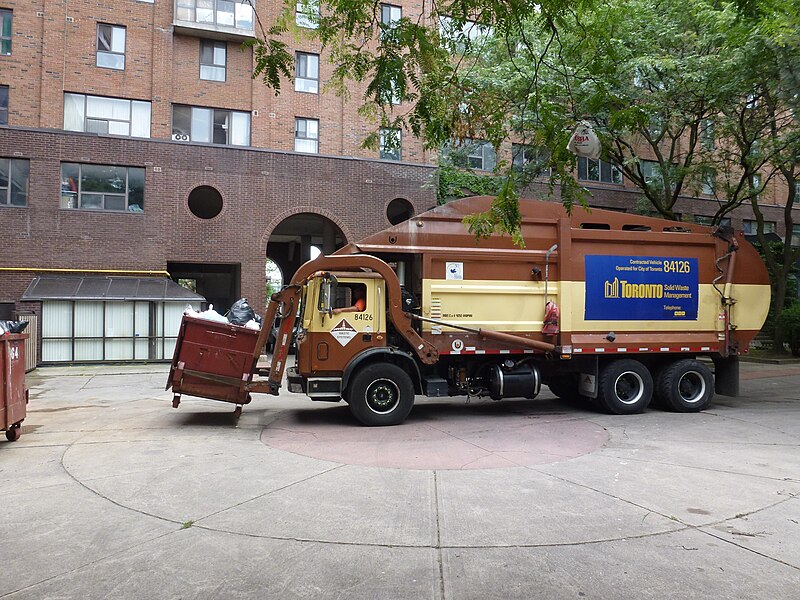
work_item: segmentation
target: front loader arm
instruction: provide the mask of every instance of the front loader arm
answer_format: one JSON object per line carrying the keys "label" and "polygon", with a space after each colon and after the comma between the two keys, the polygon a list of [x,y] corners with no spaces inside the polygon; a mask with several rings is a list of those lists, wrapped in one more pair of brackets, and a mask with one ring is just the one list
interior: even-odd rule
{"label": "front loader arm", "polygon": [[260,384],[250,384],[251,391],[261,392],[278,395],[292,339],[302,289],[302,285],[290,285],[272,295],[268,303],[266,313],[262,322],[262,326],[256,346],[253,365],[257,360],[261,351],[265,346],[275,318],[279,311],[282,319],[276,340],[266,389]]}

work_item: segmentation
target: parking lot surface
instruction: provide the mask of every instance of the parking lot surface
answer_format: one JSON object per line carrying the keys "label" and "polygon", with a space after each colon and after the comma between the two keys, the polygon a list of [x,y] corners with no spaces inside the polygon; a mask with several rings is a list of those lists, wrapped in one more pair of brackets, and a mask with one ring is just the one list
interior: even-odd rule
{"label": "parking lot surface", "polygon": [[0,598],[432,598],[436,599],[539,598],[736,598],[795,599],[800,597],[800,367],[744,364],[742,398],[719,397],[710,410],[699,414],[676,414],[653,409],[636,416],[606,416],[587,405],[559,402],[546,390],[534,401],[420,399],[404,426],[367,429],[356,424],[345,404],[315,403],[300,395],[256,396],[237,421],[227,404],[186,397],[176,411],[165,388],[166,365],[41,368],[29,375],[30,403],[19,442],[0,444]]}

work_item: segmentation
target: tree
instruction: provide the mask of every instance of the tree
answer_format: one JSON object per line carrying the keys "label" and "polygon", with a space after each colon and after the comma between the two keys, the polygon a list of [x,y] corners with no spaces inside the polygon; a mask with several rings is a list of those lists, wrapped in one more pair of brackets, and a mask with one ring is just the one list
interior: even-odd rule
{"label": "tree", "polygon": [[[797,34],[800,24],[796,11],[764,11],[765,5],[749,5],[741,18],[749,24],[747,36],[738,40],[742,58],[739,69],[731,75],[740,96],[727,105],[720,115],[721,147],[710,156],[709,165],[722,173],[721,184],[726,203],[720,206],[718,214],[744,203],[751,205],[757,223],[756,236],[771,277],[773,314],[774,318],[773,347],[778,353],[783,351],[785,338],[784,321],[778,317],[791,300],[787,295],[789,279],[800,256],[800,248],[793,246],[794,212],[800,173],[800,38]],[[785,238],[783,244],[769,244],[765,234],[765,220],[759,197],[770,182],[786,192],[781,200]],[[787,35],[787,31],[793,18],[793,35]],[[773,6],[788,8],[781,0]]]}
{"label": "tree", "polygon": [[[714,164],[704,144],[713,132],[717,138],[725,131],[711,124],[719,114],[729,114],[746,92],[739,88],[752,37],[769,37],[777,55],[782,53],[784,64],[797,53],[796,12],[791,10],[792,0],[741,0],[737,3],[708,0],[547,0],[543,2],[476,0],[448,0],[426,4],[418,17],[383,15],[379,4],[363,0],[324,0],[312,32],[330,52],[335,68],[332,86],[341,94],[363,93],[361,113],[375,120],[375,132],[364,141],[368,147],[378,144],[378,128],[405,129],[422,139],[427,149],[438,148],[451,139],[482,138],[497,146],[510,140],[549,150],[550,185],[569,209],[587,194],[574,180],[575,158],[564,150],[570,128],[580,119],[591,119],[602,139],[606,159],[636,184],[655,210],[665,218],[675,218],[675,204],[682,195],[699,191],[713,174],[742,178],[741,164]],[[283,40],[294,27],[295,2],[287,2],[282,13],[268,26],[259,19],[264,39],[255,40],[256,74],[278,91],[281,76],[290,76],[293,63]],[[530,171],[513,171],[508,164],[500,164],[501,184],[492,211],[471,217],[467,223],[478,236],[500,229],[519,238],[518,190],[530,182]],[[747,199],[746,193],[718,195],[717,221]],[[798,74],[794,66],[785,68],[781,76],[798,84]],[[309,13],[314,11],[314,0],[307,0]]]}

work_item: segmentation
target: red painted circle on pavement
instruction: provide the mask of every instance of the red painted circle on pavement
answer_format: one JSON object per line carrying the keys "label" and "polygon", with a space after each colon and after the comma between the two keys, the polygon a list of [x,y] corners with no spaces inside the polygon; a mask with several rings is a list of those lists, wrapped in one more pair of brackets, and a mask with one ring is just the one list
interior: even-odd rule
{"label": "red painted circle on pavement", "polygon": [[405,424],[392,427],[364,427],[357,423],[344,403],[283,412],[262,431],[261,441],[272,448],[310,457],[344,464],[405,469],[478,469],[529,466],[556,462],[587,454],[602,446],[609,439],[605,429],[585,419],[588,414],[577,409],[555,405],[552,401],[529,401],[492,403],[482,401],[466,404],[455,399],[423,400],[417,402]]}

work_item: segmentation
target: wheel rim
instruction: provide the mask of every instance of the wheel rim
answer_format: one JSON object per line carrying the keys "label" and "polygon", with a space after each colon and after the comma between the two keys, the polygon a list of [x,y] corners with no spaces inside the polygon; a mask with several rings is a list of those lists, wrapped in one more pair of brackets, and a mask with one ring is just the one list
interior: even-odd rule
{"label": "wheel rim", "polygon": [[688,404],[692,404],[700,402],[705,395],[706,389],[706,383],[701,374],[696,371],[689,371],[682,375],[678,382],[678,393],[682,401]]}
{"label": "wheel rim", "polygon": [[366,404],[370,411],[376,414],[381,415],[389,414],[396,409],[400,401],[400,390],[396,383],[386,378],[376,380],[369,385],[365,393]]}
{"label": "wheel rim", "polygon": [[644,383],[642,377],[638,374],[632,371],[626,371],[618,376],[615,382],[614,387],[615,395],[620,402],[625,405],[633,405],[640,401],[644,393]]}

